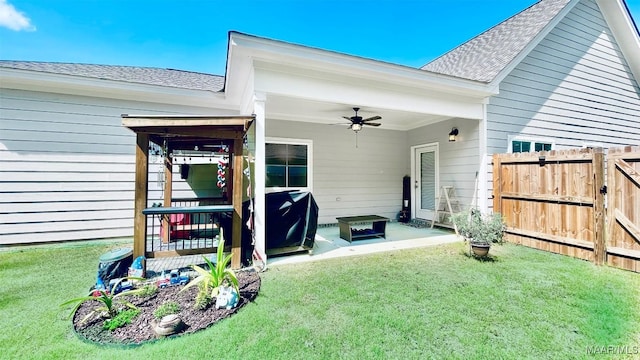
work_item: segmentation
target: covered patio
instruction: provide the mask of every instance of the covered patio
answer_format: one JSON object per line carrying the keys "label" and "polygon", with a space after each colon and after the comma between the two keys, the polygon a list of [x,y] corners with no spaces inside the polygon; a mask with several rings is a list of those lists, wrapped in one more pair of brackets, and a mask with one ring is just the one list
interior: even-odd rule
{"label": "covered patio", "polygon": [[[432,229],[426,224],[414,225],[392,222],[387,225],[387,234],[385,238],[375,237],[349,242],[340,238],[338,226],[329,225],[321,226],[317,229],[314,246],[312,252],[300,252],[268,257],[267,266],[275,266],[308,262],[336,258],[342,258],[373,253],[440,245],[462,241],[452,230],[437,227]],[[192,264],[199,264],[203,263],[201,255],[186,255],[178,257],[155,258],[147,260],[147,271],[159,274],[164,270],[186,268]]]}
{"label": "covered patio", "polygon": [[[486,99],[497,92],[476,81],[441,76],[418,69],[232,32],[229,37],[225,91],[228,100],[239,105],[240,113],[255,113],[255,250],[266,259],[265,208],[265,195],[270,192],[293,189],[311,192],[320,208],[318,224],[336,224],[336,218],[375,215],[395,220],[406,199],[412,219],[430,220],[434,218],[434,204],[441,186],[454,186],[458,197],[463,205],[475,204],[482,208],[487,206],[487,165],[485,137]],[[305,165],[306,183],[292,187],[286,184],[274,185],[269,173],[275,144],[307,148]],[[358,116],[377,119],[378,126],[352,127],[344,119],[354,116],[354,108],[359,108]],[[403,177],[408,175],[411,179],[409,199],[403,198]],[[453,128],[457,129],[456,143],[448,140]],[[422,171],[422,167],[429,167],[431,171]]]}

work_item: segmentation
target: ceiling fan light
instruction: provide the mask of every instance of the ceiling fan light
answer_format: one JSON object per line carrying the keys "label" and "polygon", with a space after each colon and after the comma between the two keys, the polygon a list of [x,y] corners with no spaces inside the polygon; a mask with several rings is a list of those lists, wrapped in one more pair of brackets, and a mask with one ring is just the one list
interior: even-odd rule
{"label": "ceiling fan light", "polygon": [[351,125],[351,129],[355,132],[357,132],[361,130],[362,128],[362,124],[357,124],[355,123]]}

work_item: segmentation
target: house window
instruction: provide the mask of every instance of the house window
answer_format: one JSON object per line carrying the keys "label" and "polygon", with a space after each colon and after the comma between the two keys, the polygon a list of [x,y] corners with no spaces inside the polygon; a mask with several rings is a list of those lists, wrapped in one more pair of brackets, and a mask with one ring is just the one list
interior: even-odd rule
{"label": "house window", "polygon": [[509,147],[508,152],[513,153],[526,152],[530,152],[549,151],[553,149],[553,141],[545,139],[535,139],[515,137],[510,137],[509,142]]}
{"label": "house window", "polygon": [[311,153],[311,142],[302,140],[292,140],[267,140],[266,147],[266,187],[279,190],[294,189],[305,189],[309,190],[311,181],[310,167]]}

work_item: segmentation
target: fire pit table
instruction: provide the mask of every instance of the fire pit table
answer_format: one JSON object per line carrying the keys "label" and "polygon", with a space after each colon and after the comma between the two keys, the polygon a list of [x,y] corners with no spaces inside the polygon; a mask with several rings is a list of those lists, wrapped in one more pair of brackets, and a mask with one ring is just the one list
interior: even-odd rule
{"label": "fire pit table", "polygon": [[[337,217],[340,233],[340,238],[352,242],[352,240],[375,237],[380,237],[385,238],[386,223],[391,220],[388,218],[376,215],[365,215],[361,216]],[[371,223],[373,227],[366,229],[357,229],[353,227],[353,225],[360,224],[366,224]]]}

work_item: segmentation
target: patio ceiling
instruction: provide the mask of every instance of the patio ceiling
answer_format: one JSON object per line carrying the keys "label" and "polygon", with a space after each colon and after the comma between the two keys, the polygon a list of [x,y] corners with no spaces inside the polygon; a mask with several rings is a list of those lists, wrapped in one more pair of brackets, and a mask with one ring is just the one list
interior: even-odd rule
{"label": "patio ceiling", "polygon": [[420,113],[387,108],[383,107],[367,106],[356,103],[345,103],[325,102],[272,94],[269,94],[266,110],[266,118],[271,119],[326,124],[346,123],[342,116],[350,117],[354,115],[353,107],[360,107],[359,115],[365,118],[380,114],[382,126],[377,129],[402,130],[408,130],[450,119],[451,117],[441,115]]}

